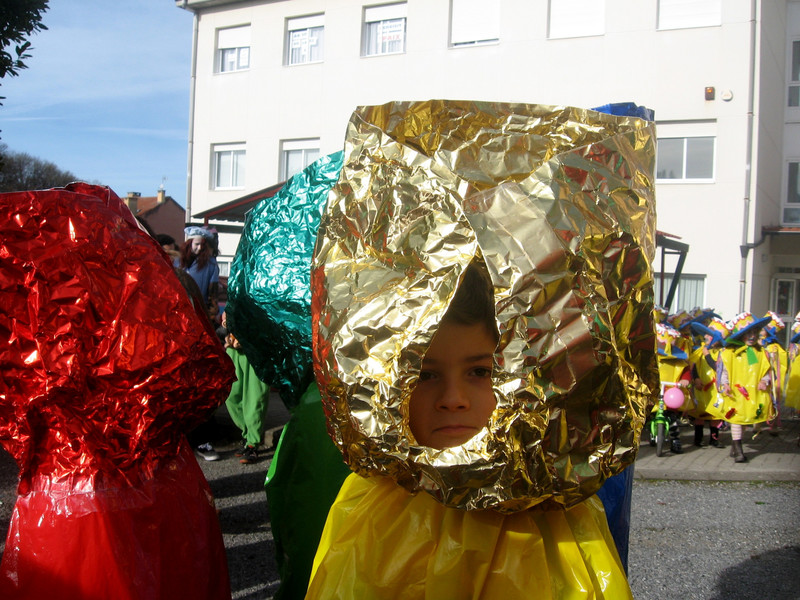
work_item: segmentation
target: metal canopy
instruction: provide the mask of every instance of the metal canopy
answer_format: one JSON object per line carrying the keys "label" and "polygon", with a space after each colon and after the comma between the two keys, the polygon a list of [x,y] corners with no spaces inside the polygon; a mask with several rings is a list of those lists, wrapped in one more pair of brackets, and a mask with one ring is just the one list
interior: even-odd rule
{"label": "metal canopy", "polygon": [[[679,237],[675,235],[658,231],[656,233],[656,245],[660,250],[661,262],[659,278],[661,283],[660,292],[659,305],[669,312],[677,290],[677,286],[680,278],[689,248],[688,244],[677,241]],[[678,260],[669,289],[665,300],[664,296],[665,262],[668,255],[678,256]]]}
{"label": "metal canopy", "polygon": [[195,214],[193,219],[202,219],[204,225],[208,225],[210,221],[223,221],[231,224],[213,224],[219,232],[241,234],[244,225],[246,214],[259,202],[264,199],[274,197],[283,187],[286,182],[281,182],[233,200],[229,202]]}

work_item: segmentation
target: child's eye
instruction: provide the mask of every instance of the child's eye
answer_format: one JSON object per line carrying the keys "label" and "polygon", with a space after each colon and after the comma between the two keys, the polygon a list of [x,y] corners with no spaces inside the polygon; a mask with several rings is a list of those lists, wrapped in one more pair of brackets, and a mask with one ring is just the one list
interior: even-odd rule
{"label": "child's eye", "polygon": [[476,367],[472,369],[472,374],[478,377],[491,377],[492,373],[492,369],[488,367]]}
{"label": "child's eye", "polygon": [[435,374],[429,371],[421,371],[419,375],[419,380],[420,382],[427,381],[433,378]]}

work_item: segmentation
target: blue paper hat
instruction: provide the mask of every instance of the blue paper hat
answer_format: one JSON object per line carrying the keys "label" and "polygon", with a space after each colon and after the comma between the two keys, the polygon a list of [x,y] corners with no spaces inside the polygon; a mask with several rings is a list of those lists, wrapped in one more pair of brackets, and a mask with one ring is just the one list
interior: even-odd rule
{"label": "blue paper hat", "polygon": [[712,346],[719,343],[722,344],[724,341],[724,339],[720,332],[712,329],[698,322],[693,322],[689,324],[694,333],[701,335],[708,335],[712,337],[710,344]]}
{"label": "blue paper hat", "polygon": [[765,335],[760,342],[765,346],[770,344],[779,343],[777,336],[777,331],[775,327],[765,326],[763,330],[764,330]]}

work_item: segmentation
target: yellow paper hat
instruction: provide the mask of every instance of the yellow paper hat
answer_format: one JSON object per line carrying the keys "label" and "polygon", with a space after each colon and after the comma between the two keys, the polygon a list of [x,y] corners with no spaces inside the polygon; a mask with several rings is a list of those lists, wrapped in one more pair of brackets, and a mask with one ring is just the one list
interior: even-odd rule
{"label": "yellow paper hat", "polygon": [[667,323],[677,330],[680,331],[686,327],[690,321],[692,321],[693,317],[688,311],[682,310],[667,317]]}
{"label": "yellow paper hat", "polygon": [[776,333],[785,329],[785,324],[783,320],[774,311],[769,311],[763,316],[770,319],[766,326],[767,327],[775,328]]}

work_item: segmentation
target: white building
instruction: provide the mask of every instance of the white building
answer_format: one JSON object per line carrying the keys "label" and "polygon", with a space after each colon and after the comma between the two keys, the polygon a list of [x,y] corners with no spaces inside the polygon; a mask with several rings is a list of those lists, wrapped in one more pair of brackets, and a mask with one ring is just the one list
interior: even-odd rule
{"label": "white building", "polygon": [[[194,218],[232,200],[253,198],[261,190],[281,182],[319,156],[341,150],[348,117],[357,105],[437,98],[475,99],[591,107],[630,100],[655,110],[659,141],[657,193],[659,230],[677,235],[689,247],[678,294],[670,309],[706,306],[728,318],[745,309],[761,317],[769,308],[791,320],[800,308],[800,13],[800,1],[774,0],[410,0],[401,3],[363,0],[177,0],[177,6],[195,13],[187,213]],[[222,236],[223,256],[235,253],[236,235]],[[676,255],[667,254],[666,272],[675,270]]]}

